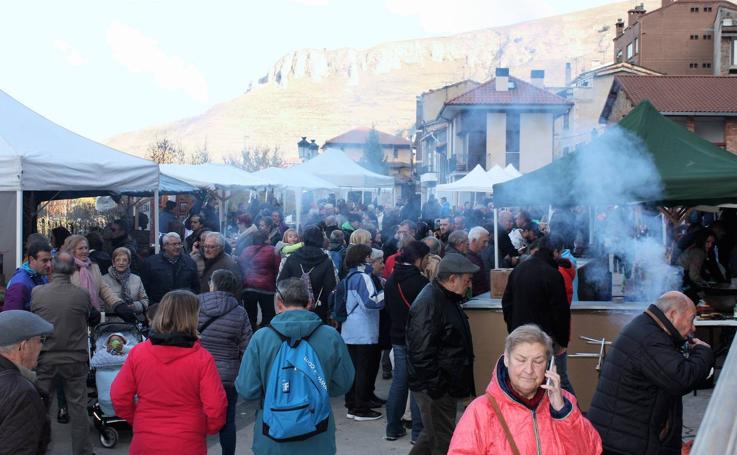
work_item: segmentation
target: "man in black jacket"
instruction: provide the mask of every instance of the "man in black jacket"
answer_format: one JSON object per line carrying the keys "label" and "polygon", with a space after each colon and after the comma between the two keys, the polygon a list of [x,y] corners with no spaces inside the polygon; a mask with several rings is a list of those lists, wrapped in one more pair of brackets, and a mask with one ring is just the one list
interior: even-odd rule
{"label": "man in black jacket", "polygon": [[560,259],[561,243],[558,237],[549,237],[540,238],[535,245],[536,251],[531,257],[517,266],[510,275],[502,300],[502,307],[508,333],[520,326],[531,323],[537,325],[553,339],[557,372],[561,378],[561,386],[569,392],[574,393],[567,376],[567,362],[566,351],[569,340],[571,315],[563,279],[558,269],[557,260]]}
{"label": "man in black jacket", "polygon": [[[663,295],[642,314],[633,319],[622,331],[608,353],[602,370],[597,388],[587,415],[601,436],[605,453],[620,454],[664,455],[681,453],[682,407],[681,397],[690,391],[708,375],[714,360],[712,351],[708,344],[695,338],[687,338],[695,330],[693,323],[696,313],[695,307],[689,298],[682,293],[673,291]],[[688,344],[684,354],[684,346],[688,339]]]}
{"label": "man in black jacket", "polygon": [[315,307],[313,311],[320,316],[323,322],[327,322],[329,314],[328,303],[328,297],[335,288],[337,283],[337,274],[332,261],[323,249],[326,242],[326,237],[322,230],[316,225],[310,225],[305,228],[303,235],[304,246],[289,256],[286,260],[277,278],[277,282],[290,278],[301,278],[303,274],[308,274],[312,291],[312,295],[315,300]]}
{"label": "man in black jacket", "polygon": [[182,244],[181,237],[177,234],[172,232],[162,236],[162,252],[145,259],[143,266],[141,276],[144,287],[151,303],[158,303],[168,291],[178,289],[186,289],[199,294],[200,287],[196,263],[186,254],[182,254]]}
{"label": "man in black jacket", "polygon": [[473,371],[474,354],[468,319],[461,306],[473,275],[479,268],[462,255],[452,253],[446,255],[439,263],[437,280],[426,285],[411,305],[407,319],[406,340],[410,389],[419,406],[424,428],[409,454],[446,454],[455,425],[457,401],[475,394]]}

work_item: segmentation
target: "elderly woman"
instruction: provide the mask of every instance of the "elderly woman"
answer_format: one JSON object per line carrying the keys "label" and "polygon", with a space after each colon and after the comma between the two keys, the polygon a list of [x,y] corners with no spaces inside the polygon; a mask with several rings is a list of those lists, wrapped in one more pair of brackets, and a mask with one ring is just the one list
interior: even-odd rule
{"label": "elderly woman", "polygon": [[88,291],[90,295],[92,305],[96,310],[101,311],[104,309],[113,309],[119,304],[123,302],[123,299],[116,295],[103,280],[99,267],[89,259],[89,247],[87,239],[83,236],[79,235],[70,235],[64,242],[62,249],[70,253],[74,258],[76,269],[71,278],[72,283]]}
{"label": "elderly woman", "polygon": [[125,247],[119,247],[114,250],[112,256],[112,265],[108,269],[108,273],[102,277],[103,281],[110,289],[122,302],[115,307],[111,308],[106,308],[106,312],[114,313],[126,321],[130,321],[129,317],[137,318],[144,321],[144,313],[148,306],[149,300],[145,290],[141,279],[138,275],[131,273],[130,267],[131,263],[131,251]]}
{"label": "elderly woman", "polygon": [[504,354],[498,361],[485,394],[475,399],[464,412],[453,434],[448,454],[571,454],[598,454],[602,452],[602,443],[599,435],[593,426],[582,414],[578,407],[574,396],[561,388],[560,377],[554,369],[546,370],[553,354],[552,339],[535,325],[528,324],[519,327],[506,337]]}
{"label": "elderly woman", "polygon": [[167,293],[159,304],[152,322],[150,338],[131,349],[128,358],[112,384],[111,397],[116,414],[133,425],[133,437],[130,448],[131,454],[158,453],[174,453],[178,455],[203,455],[207,453],[206,437],[221,430],[226,420],[227,400],[216,364],[211,354],[201,346],[198,336],[199,303],[196,296],[189,291],[178,290]]}

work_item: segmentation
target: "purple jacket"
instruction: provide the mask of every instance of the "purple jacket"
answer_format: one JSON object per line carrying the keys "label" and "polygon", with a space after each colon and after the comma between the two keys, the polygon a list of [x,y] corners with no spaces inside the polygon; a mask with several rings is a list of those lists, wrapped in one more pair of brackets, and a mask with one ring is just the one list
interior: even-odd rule
{"label": "purple jacket", "polygon": [[31,275],[27,269],[21,267],[16,270],[7,285],[3,310],[23,310],[30,311],[31,296],[31,292],[34,287],[38,285],[48,284],[48,277],[43,275],[35,274]]}

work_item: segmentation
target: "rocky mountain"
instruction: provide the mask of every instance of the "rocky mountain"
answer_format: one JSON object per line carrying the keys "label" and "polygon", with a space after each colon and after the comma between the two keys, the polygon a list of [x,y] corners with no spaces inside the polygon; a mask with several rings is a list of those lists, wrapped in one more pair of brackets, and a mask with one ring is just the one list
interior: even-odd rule
{"label": "rocky mountain", "polygon": [[[121,134],[109,139],[106,144],[141,156],[156,139],[167,138],[191,152],[205,144],[214,160],[240,152],[246,142],[250,146],[278,147],[285,159],[294,160],[297,153],[296,144],[302,135],[317,139],[319,144],[353,127],[375,125],[377,129],[407,136],[415,120],[415,98],[423,92],[468,78],[483,82],[491,77],[496,67],[509,67],[512,75],[528,80],[531,69],[545,69],[545,86],[560,86],[564,84],[566,61],[571,63],[574,75],[612,60],[614,24],[619,17],[625,19],[634,2],[625,1],[577,12],[508,26],[472,31],[451,36],[386,43],[366,49],[300,49],[281,57],[263,78],[249,84],[244,93],[233,100],[219,104],[198,116]],[[645,5],[648,10],[657,8],[661,2],[649,1]]]}

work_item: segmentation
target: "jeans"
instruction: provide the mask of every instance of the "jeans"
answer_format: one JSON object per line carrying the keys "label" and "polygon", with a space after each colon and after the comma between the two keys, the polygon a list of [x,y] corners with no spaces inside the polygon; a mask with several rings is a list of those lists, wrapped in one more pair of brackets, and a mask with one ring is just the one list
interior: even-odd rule
{"label": "jeans", "polygon": [[[389,436],[396,436],[404,433],[404,429],[401,420],[404,414],[409,390],[406,346],[402,345],[394,345],[394,368],[393,377],[386,405],[387,422],[386,433]],[[410,397],[410,405],[412,416],[412,429],[411,440],[416,441],[422,430],[422,422],[419,408],[414,397]]]}
{"label": "jeans", "polygon": [[555,359],[554,361],[556,368],[557,372],[561,379],[561,388],[569,392],[575,396],[574,390],[569,380],[567,373],[567,353],[563,351],[563,353],[559,355],[555,355]]}
{"label": "jeans", "polygon": [[235,415],[238,396],[234,384],[223,384],[227,399],[226,423],[222,429],[220,430],[219,437],[223,455],[234,455],[236,447],[236,434]]}
{"label": "jeans", "polygon": [[391,349],[386,349],[382,351],[381,364],[382,368],[382,372],[388,374],[392,374],[392,365],[390,355]]}
{"label": "jeans", "polygon": [[[274,298],[274,293],[264,292],[252,290],[244,291],[243,298],[244,304],[252,329],[254,332],[261,327],[267,326],[275,315]],[[257,326],[258,308],[260,307],[262,315],[261,325]]]}
{"label": "jeans", "polygon": [[424,426],[422,432],[409,453],[411,455],[445,455],[448,451],[449,445],[455,428],[457,409],[457,399],[446,394],[440,398],[434,399],[424,392],[412,392],[416,400],[422,415],[422,421]]}

